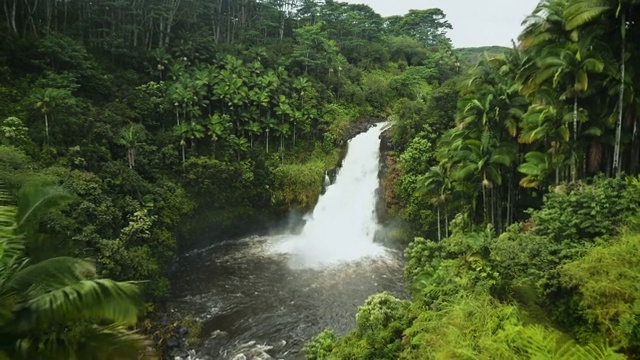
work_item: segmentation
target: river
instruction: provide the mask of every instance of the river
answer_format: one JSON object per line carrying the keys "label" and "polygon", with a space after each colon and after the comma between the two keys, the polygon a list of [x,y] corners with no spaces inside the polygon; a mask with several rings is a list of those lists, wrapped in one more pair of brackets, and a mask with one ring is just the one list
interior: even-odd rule
{"label": "river", "polygon": [[355,318],[358,308],[369,296],[385,290],[399,297],[404,296],[402,276],[403,264],[401,252],[384,247],[373,241],[380,228],[376,221],[375,206],[378,186],[379,154],[379,136],[385,124],[378,125],[350,140],[346,157],[334,183],[322,195],[299,235],[286,234],[250,237],[245,239],[225,242],[192,252],[182,257],[174,280],[172,306],[182,314],[192,314],[203,325],[201,334],[202,344],[197,350],[198,357],[208,356],[213,359],[303,359],[302,346],[320,331],[330,328],[343,335],[355,327]]}

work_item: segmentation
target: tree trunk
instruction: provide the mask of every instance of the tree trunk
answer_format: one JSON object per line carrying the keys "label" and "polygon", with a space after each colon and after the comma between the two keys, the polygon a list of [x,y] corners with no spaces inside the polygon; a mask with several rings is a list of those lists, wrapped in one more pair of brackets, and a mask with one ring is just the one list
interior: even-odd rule
{"label": "tree trunk", "polygon": [[440,242],[442,238],[441,233],[441,220],[440,209],[440,205],[437,205],[437,227],[438,235],[438,239]]}
{"label": "tree trunk", "polygon": [[491,186],[490,191],[490,199],[489,206],[490,204],[491,221],[492,227],[495,229],[493,230],[497,229],[497,226],[495,218],[495,210],[496,206],[494,188],[495,187]]}
{"label": "tree trunk", "polygon": [[49,143],[49,131],[48,114],[46,113],[44,115],[45,127],[46,141],[48,145]]}
{"label": "tree trunk", "polygon": [[127,152],[128,158],[129,168],[132,169],[135,165],[135,148],[129,147]]}
{"label": "tree trunk", "polygon": [[6,0],[3,2],[3,6],[7,23],[8,31],[11,32],[12,30],[10,18],[10,12],[7,5],[9,0]]}
{"label": "tree trunk", "polygon": [[164,21],[162,17],[163,16],[160,16],[159,31],[159,37],[158,46],[159,48],[163,48],[164,46]]}
{"label": "tree trunk", "polygon": [[506,227],[510,226],[511,223],[512,203],[513,179],[513,178],[512,170],[509,176],[507,199],[506,220]]}
{"label": "tree trunk", "polygon": [[[578,118],[578,98],[577,94],[574,94],[573,115],[573,131],[574,149],[577,149],[577,134],[578,126],[577,128]],[[576,183],[577,177],[577,162],[578,160],[574,153],[571,172],[572,182]]]}
{"label": "tree trunk", "polygon": [[449,236],[448,219],[448,211],[447,206],[445,201],[444,210],[444,215],[445,235],[447,239]]}
{"label": "tree trunk", "polygon": [[38,0],[35,1],[34,4],[33,9],[31,6],[28,0],[23,1],[25,2],[28,17],[24,24],[24,31],[23,36],[26,36],[26,31],[28,24],[31,24],[32,29],[34,34],[37,34],[37,31],[35,23],[34,16],[36,13],[38,4]]}
{"label": "tree trunk", "polygon": [[482,188],[483,204],[483,219],[485,223],[488,221],[488,212],[487,203],[486,192],[486,188],[484,184],[481,184]]}
{"label": "tree trunk", "polygon": [[[621,49],[621,77],[619,99],[619,108],[618,121],[616,131],[615,145],[613,159],[613,172],[617,175],[621,174],[620,159],[621,137],[622,125],[624,110],[624,97],[626,61],[625,59],[626,55],[626,36],[623,34]],[[623,14],[622,17],[621,28],[624,33],[626,25],[625,17]]]}
{"label": "tree trunk", "polygon": [[63,31],[66,31],[67,26],[68,10],[68,1],[64,1],[64,10],[63,27]]}
{"label": "tree trunk", "polygon": [[634,119],[634,123],[632,141],[631,151],[630,174],[637,174],[639,165],[640,157],[640,144],[638,144],[638,119]]}
{"label": "tree trunk", "polygon": [[18,0],[14,0],[13,2],[13,6],[12,10],[11,19],[12,28],[13,28],[16,35],[18,35],[17,24],[16,20],[17,4]]}
{"label": "tree trunk", "polygon": [[281,137],[281,145],[280,149],[281,155],[281,162],[284,162],[284,134],[282,134]]}
{"label": "tree trunk", "polygon": [[171,9],[167,20],[166,29],[166,34],[164,42],[164,46],[169,46],[171,31],[175,16],[179,8],[180,4],[180,0],[173,0],[170,5],[171,5]]}

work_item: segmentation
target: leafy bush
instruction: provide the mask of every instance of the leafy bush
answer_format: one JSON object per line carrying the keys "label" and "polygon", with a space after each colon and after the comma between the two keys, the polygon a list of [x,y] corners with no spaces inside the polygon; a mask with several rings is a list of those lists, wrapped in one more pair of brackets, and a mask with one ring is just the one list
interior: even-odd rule
{"label": "leafy bush", "polygon": [[560,280],[560,266],[565,263],[580,258],[596,244],[608,241],[622,230],[625,222],[637,212],[640,206],[640,188],[632,182],[621,179],[608,179],[601,177],[596,177],[591,184],[579,183],[560,187],[545,196],[545,202],[540,210],[530,210],[531,220],[525,223],[513,225],[492,244],[492,255],[504,281],[514,282],[510,285],[534,284],[542,293],[547,294],[560,291],[562,287]]}
{"label": "leafy bush", "polygon": [[274,170],[274,188],[272,196],[272,202],[276,204],[281,204],[290,207],[301,207],[307,209],[312,208],[316,203],[321,191],[325,168],[325,164],[320,161],[315,161],[304,164],[290,164],[282,165]]}
{"label": "leafy bush", "polygon": [[336,343],[337,338],[335,333],[333,330],[327,329],[314,337],[310,342],[305,345],[303,350],[307,360],[322,360],[329,359],[332,351]]}
{"label": "leafy bush", "polygon": [[578,310],[599,333],[617,345],[633,349],[637,353],[640,349],[640,256],[640,235],[626,235],[610,244],[596,247],[590,250],[586,256],[565,265],[561,268],[562,280],[567,287],[575,287],[578,291],[576,297],[579,304]]}
{"label": "leafy bush", "polygon": [[[357,323],[356,329],[345,337],[336,341],[334,332],[326,331],[321,334],[306,348],[305,353],[313,359],[357,360],[364,359],[397,359],[402,348],[402,334],[408,324],[406,311],[410,302],[398,299],[385,292],[371,296],[367,299],[364,305],[360,307],[356,317]],[[330,355],[328,350],[333,346]]]}
{"label": "leafy bush", "polygon": [[400,359],[512,359],[517,358],[513,350],[509,346],[513,333],[513,329],[520,325],[517,309],[513,306],[500,304],[485,292],[477,291],[471,293],[461,292],[444,305],[440,310],[427,309],[421,310],[411,326],[405,331],[406,345]]}
{"label": "leafy bush", "polygon": [[[612,235],[620,231],[624,221],[640,209],[640,187],[621,178],[610,179],[600,176],[595,178],[591,184],[577,183],[558,187],[555,192],[548,194],[545,198],[544,206],[540,210],[531,212],[531,220],[534,225],[534,232],[539,235],[546,236],[557,242],[581,242],[585,240],[592,241],[599,237]],[[565,247],[569,247],[568,243]]]}
{"label": "leafy bush", "polygon": [[410,244],[405,252],[405,256],[408,260],[404,276],[413,281],[413,290],[419,294],[417,301],[430,305],[435,302],[444,301],[462,291],[477,288],[489,289],[497,283],[499,275],[494,269],[490,259],[490,251],[489,246],[492,239],[492,233],[489,228],[486,232],[465,234],[455,232],[451,238],[438,242],[417,238]]}
{"label": "leafy bush", "polygon": [[428,132],[428,128],[425,129],[426,124],[425,119],[428,115],[426,105],[421,101],[414,101],[407,99],[400,99],[394,106],[392,112],[392,118],[395,120],[392,132],[392,139],[395,146],[402,151],[406,150],[413,139],[420,133],[424,131]]}

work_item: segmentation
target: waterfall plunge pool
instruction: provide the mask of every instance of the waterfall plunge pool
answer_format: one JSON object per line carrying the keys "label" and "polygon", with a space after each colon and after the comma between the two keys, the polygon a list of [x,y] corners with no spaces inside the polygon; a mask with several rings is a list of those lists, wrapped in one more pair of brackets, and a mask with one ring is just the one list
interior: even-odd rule
{"label": "waterfall plunge pool", "polygon": [[376,221],[375,207],[379,165],[379,136],[386,124],[379,124],[351,140],[343,165],[335,181],[321,197],[300,235],[285,235],[251,238],[218,244],[203,250],[193,252],[181,258],[173,287],[173,307],[182,314],[192,314],[203,326],[201,336],[203,342],[197,352],[199,357],[207,356],[212,359],[303,359],[302,346],[316,334],[328,327],[343,335],[355,327],[355,318],[358,308],[371,295],[385,290],[398,297],[404,297],[402,276],[403,264],[401,252],[385,248],[372,240],[379,227]]}

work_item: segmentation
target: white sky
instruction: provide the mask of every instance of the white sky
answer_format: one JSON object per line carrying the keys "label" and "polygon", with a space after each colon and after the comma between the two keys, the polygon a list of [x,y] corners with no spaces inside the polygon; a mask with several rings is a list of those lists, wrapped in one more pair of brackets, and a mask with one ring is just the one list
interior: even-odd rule
{"label": "white sky", "polygon": [[452,24],[453,30],[448,33],[455,48],[487,46],[492,45],[511,46],[511,39],[517,38],[521,29],[521,24],[525,17],[530,14],[540,0],[341,0],[350,3],[367,4],[384,17],[394,15],[405,15],[409,9],[418,9],[441,8],[446,15],[447,20]]}

